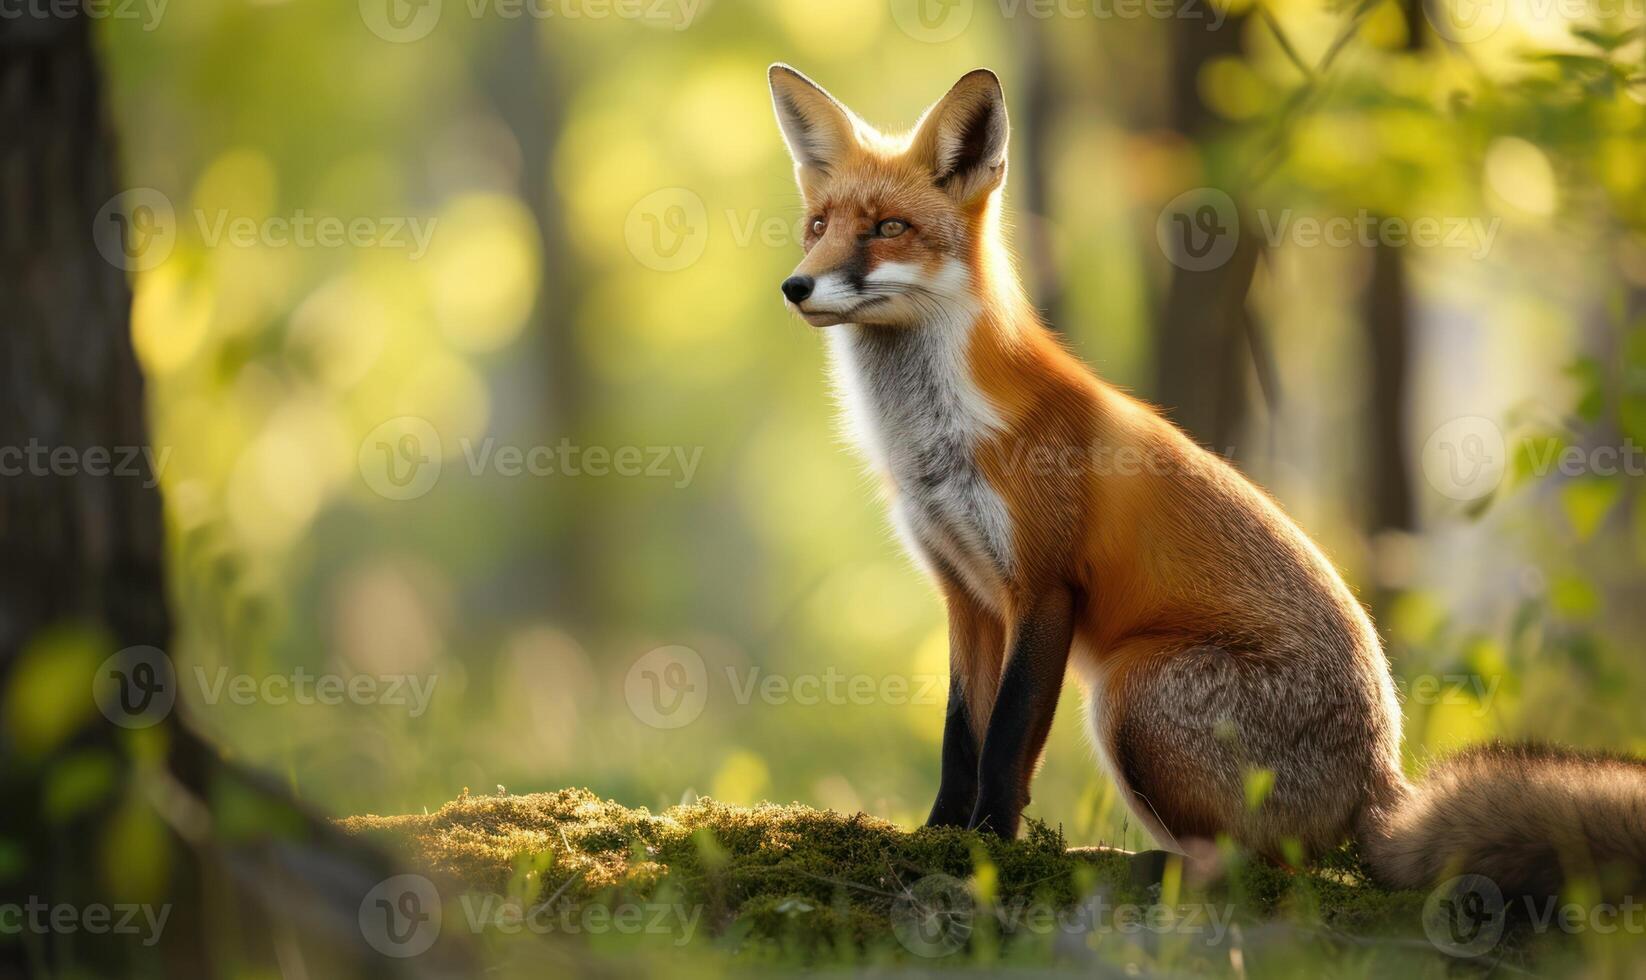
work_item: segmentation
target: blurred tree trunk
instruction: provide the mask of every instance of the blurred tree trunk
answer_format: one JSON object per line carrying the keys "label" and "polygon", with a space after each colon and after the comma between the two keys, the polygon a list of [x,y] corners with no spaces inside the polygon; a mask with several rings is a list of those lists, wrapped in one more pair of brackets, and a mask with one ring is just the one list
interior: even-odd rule
{"label": "blurred tree trunk", "polygon": [[1370,352],[1369,367],[1368,443],[1369,488],[1368,531],[1409,530],[1414,526],[1409,464],[1405,444],[1405,425],[1409,394],[1408,363],[1410,355],[1411,313],[1405,261],[1399,250],[1383,244],[1372,245],[1372,267],[1363,306],[1363,317]]}
{"label": "blurred tree trunk", "polygon": [[[1401,250],[1376,241],[1371,247],[1371,269],[1362,306],[1362,319],[1369,350],[1367,461],[1369,479],[1366,530],[1373,535],[1383,531],[1408,531],[1415,526],[1410,467],[1405,444],[1405,427],[1409,397],[1409,364],[1412,328],[1407,265]],[[1422,0],[1402,0],[1400,5],[1407,30],[1406,51],[1417,52],[1424,46]]]}
{"label": "blurred tree trunk", "polygon": [[1018,213],[1026,219],[1026,255],[1022,267],[1029,273],[1030,297],[1051,327],[1061,330],[1063,321],[1063,281],[1052,238],[1050,193],[1054,155],[1051,140],[1055,128],[1050,121],[1057,107],[1049,60],[1051,55],[1042,18],[1020,17],[1015,20],[1023,89],[1013,123],[1024,152],[1022,174],[1017,183],[1022,192]]}
{"label": "blurred tree trunk", "polygon": [[178,676],[122,673],[130,663],[103,659],[134,646],[158,648],[148,664],[169,668],[172,630],[162,570],[165,538],[160,497],[145,461],[129,474],[107,473],[93,454],[148,446],[143,382],[129,337],[130,292],[123,269],[102,256],[92,233],[118,192],[115,145],[106,114],[90,22],[76,7],[0,21],[0,205],[0,452],[0,683],[0,836],[7,894],[75,907],[145,904],[168,915],[155,945],[146,946],[135,936],[27,930],[0,945],[0,973],[201,976],[280,963],[287,973],[389,963],[366,946],[358,917],[362,898],[391,871],[388,862],[297,807],[266,781],[224,762],[170,710],[122,709],[93,696],[94,685],[116,680],[137,702],[163,705],[177,696]]}
{"label": "blurred tree trunk", "polygon": [[[521,349],[519,390],[541,394],[531,423],[544,424],[554,443],[564,436],[577,441],[583,436],[585,393],[574,321],[572,259],[559,197],[552,186],[553,154],[562,131],[564,98],[557,98],[565,81],[563,69],[544,53],[545,36],[530,21],[501,23],[495,37],[496,55],[480,67],[486,96],[521,150],[520,185],[513,189],[532,212],[541,249],[540,282],[529,325],[517,343]],[[561,623],[589,622],[598,588],[600,559],[599,528],[595,521],[574,519],[546,529],[530,552],[537,565],[524,580],[548,593],[521,597],[533,609],[548,612]],[[559,505],[532,508],[542,514],[588,514],[592,510],[568,499]],[[556,481],[549,493],[569,494],[583,492],[578,481]]]}
{"label": "blurred tree trunk", "polygon": [[[1172,419],[1198,441],[1223,455],[1244,455],[1239,442],[1249,403],[1248,378],[1255,363],[1262,378],[1269,375],[1257,322],[1246,300],[1262,251],[1261,242],[1242,219],[1239,240],[1231,258],[1221,266],[1204,272],[1174,268],[1157,327],[1155,398]],[[1238,54],[1245,17],[1229,17],[1214,31],[1203,17],[1180,16],[1170,20],[1169,126],[1194,144],[1204,143],[1219,121],[1199,94],[1199,75],[1204,64],[1217,57]],[[1206,14],[1203,3],[1185,8]],[[1221,188],[1238,199],[1239,188]]]}

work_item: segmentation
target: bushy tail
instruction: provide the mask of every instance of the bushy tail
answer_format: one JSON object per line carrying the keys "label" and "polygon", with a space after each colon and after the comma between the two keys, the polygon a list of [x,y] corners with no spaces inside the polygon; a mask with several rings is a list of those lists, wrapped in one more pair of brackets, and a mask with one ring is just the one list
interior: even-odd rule
{"label": "bushy tail", "polygon": [[1646,762],[1631,758],[1529,745],[1490,744],[1469,749],[1435,764],[1420,782],[1406,785],[1363,815],[1359,836],[1363,857],[1374,876],[1389,887],[1424,889],[1457,875],[1476,874],[1490,878],[1505,895],[1556,896],[1569,880],[1591,879],[1605,894],[1639,894],[1646,883]]}

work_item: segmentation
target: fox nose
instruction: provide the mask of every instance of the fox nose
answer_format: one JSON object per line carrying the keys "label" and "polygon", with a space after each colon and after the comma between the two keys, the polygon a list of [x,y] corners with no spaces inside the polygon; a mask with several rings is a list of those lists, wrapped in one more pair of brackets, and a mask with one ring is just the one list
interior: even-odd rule
{"label": "fox nose", "polygon": [[814,280],[811,276],[795,275],[784,280],[781,285],[782,292],[789,301],[797,304],[803,302],[812,294],[814,286]]}

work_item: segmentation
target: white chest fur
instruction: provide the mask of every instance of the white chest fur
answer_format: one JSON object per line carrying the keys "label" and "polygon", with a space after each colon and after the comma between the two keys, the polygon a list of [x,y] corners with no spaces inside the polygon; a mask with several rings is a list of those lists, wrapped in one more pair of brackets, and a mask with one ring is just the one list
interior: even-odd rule
{"label": "white chest fur", "polygon": [[932,573],[956,577],[980,600],[993,605],[1013,564],[1010,519],[1003,501],[976,465],[975,448],[1004,425],[973,380],[965,354],[972,317],[962,322],[932,322],[912,327],[837,326],[828,332],[834,377],[854,440],[874,465],[889,474],[895,487],[891,518],[909,549]]}

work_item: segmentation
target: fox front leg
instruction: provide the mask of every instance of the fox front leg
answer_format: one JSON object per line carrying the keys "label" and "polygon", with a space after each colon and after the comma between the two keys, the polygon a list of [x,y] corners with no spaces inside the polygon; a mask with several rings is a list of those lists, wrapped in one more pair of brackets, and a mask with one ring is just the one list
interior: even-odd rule
{"label": "fox front leg", "polygon": [[956,581],[946,581],[950,653],[950,678],[947,713],[943,734],[939,792],[927,821],[928,826],[966,826],[976,806],[981,745],[994,698],[1004,654],[1005,629],[997,618],[977,604]]}
{"label": "fox front leg", "polygon": [[927,821],[928,826],[966,826],[976,804],[978,784],[979,746],[967,705],[963,679],[958,675],[950,675],[947,714],[942,741],[941,769],[939,790]]}
{"label": "fox front leg", "polygon": [[1059,587],[1040,596],[1013,627],[1010,647],[980,752],[977,802],[967,827],[992,832],[1009,839],[1017,834],[1022,811],[1029,801],[1028,787],[1035,766],[1046,743],[1063,680],[1073,633],[1073,597],[1067,588]]}

